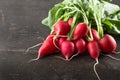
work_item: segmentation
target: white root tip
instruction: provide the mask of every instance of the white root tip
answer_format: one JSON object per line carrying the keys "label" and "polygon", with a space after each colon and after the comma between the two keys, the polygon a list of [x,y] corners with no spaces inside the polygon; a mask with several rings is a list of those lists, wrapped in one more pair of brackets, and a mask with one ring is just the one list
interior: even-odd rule
{"label": "white root tip", "polygon": [[73,55],[72,55],[70,59],[67,60],[70,61],[75,57],[80,54],[78,53],[80,52],[77,53]]}
{"label": "white root tip", "polygon": [[112,51],[113,54],[120,54],[120,52]]}
{"label": "white root tip", "polygon": [[59,56],[55,56],[55,57],[60,59],[64,61],[68,61],[64,58]]}
{"label": "white root tip", "polygon": [[69,61],[69,57],[67,56],[65,56],[66,61]]}
{"label": "white root tip", "polygon": [[98,59],[96,59],[96,62],[93,67],[96,77],[97,75],[98,80],[101,80],[96,70],[96,65],[100,64],[99,63]]}
{"label": "white root tip", "polygon": [[110,55],[103,54],[103,55],[113,59],[117,61],[120,61],[120,59],[114,57]]}
{"label": "white root tip", "polygon": [[36,59],[32,59],[27,62],[30,63],[34,61],[36,61],[40,58],[34,58]]}
{"label": "white root tip", "polygon": [[25,52],[27,53],[30,49],[32,49],[41,45],[43,43],[39,43],[35,45],[28,48],[27,48]]}
{"label": "white root tip", "polygon": [[65,58],[58,56],[54,56],[62,60],[66,61],[70,61],[76,56],[80,54],[78,53],[74,54],[73,56],[71,56],[70,60],[67,55]]}

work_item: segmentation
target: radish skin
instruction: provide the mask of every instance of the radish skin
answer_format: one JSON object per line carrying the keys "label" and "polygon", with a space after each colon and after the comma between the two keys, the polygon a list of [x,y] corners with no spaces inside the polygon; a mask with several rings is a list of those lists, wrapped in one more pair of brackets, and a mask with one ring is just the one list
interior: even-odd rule
{"label": "radish skin", "polygon": [[64,56],[66,60],[67,62],[72,55],[73,55],[75,47],[74,49],[74,43],[70,41],[67,40],[67,41],[62,42],[61,47],[61,51]]}
{"label": "radish skin", "polygon": [[73,20],[73,18],[71,18],[68,20],[68,24],[71,26],[72,26]]}
{"label": "radish skin", "polygon": [[117,44],[115,40],[111,35],[107,34],[105,35],[104,36],[104,37],[100,39],[99,43],[102,50],[104,52],[109,54],[110,53],[116,53],[114,51],[116,50]]}
{"label": "radish skin", "polygon": [[75,51],[80,54],[84,53],[87,49],[87,44],[85,40],[81,38],[79,39],[74,42],[75,46]]}
{"label": "radish skin", "polygon": [[94,40],[99,41],[100,38],[98,32],[94,29],[90,30],[92,31],[93,39]]}
{"label": "radish skin", "polygon": [[67,37],[61,37],[59,40],[59,48],[63,42],[67,40]]}
{"label": "radish skin", "polygon": [[56,34],[57,35],[67,35],[70,30],[70,26],[69,25],[66,21],[61,21],[63,20],[56,22],[54,26],[54,31]]}
{"label": "radish skin", "polygon": [[90,56],[94,59],[98,58],[100,54],[100,49],[98,44],[97,41],[94,40],[87,43],[89,44],[87,45]]}
{"label": "radish skin", "polygon": [[88,32],[88,27],[86,23],[79,23],[75,28],[73,35],[73,40],[76,40],[82,37],[86,36],[86,35]]}
{"label": "radish skin", "polygon": [[75,48],[75,52],[77,52],[77,53],[71,56],[68,60],[69,61],[70,61],[76,56],[85,52],[87,48],[86,40],[85,42],[84,39],[81,38],[81,39],[74,41]]}
{"label": "radish skin", "polygon": [[53,34],[49,35],[40,48],[38,54],[38,59],[43,56],[52,54],[57,51],[57,49],[53,43],[53,39],[55,35],[51,35]]}

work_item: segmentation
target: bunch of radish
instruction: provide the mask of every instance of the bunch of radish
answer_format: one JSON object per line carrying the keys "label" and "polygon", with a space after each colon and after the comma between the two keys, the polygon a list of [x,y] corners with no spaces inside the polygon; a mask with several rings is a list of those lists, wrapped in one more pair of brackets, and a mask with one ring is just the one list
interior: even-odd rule
{"label": "bunch of radish", "polygon": [[[59,3],[52,8],[49,12],[48,17],[43,20],[42,23],[43,24],[47,26],[51,29],[51,33],[48,36],[44,41],[40,47],[38,51],[38,55],[36,59],[33,59],[29,62],[37,60],[44,56],[51,55],[58,52],[62,54],[63,55],[62,59],[63,59],[66,61],[70,61],[74,57],[78,55],[83,55],[81,54],[89,53],[89,56],[94,59],[95,59],[96,63],[94,65],[94,71],[98,79],[101,80],[95,68],[96,66],[99,62],[98,60],[100,55],[103,54],[104,56],[104,54],[112,58],[117,60],[119,60],[109,55],[106,54],[108,54],[112,53],[113,54],[117,54],[120,52],[116,52],[117,44],[114,38],[108,33],[112,32],[116,34],[120,34],[119,25],[118,25],[120,22],[119,17],[119,13],[120,9],[119,6],[109,3],[110,0],[64,0],[63,2]],[[110,7],[112,7],[111,8],[113,12],[112,14],[109,8]],[[107,7],[105,6],[109,6],[109,7]],[[107,31],[106,32],[106,33],[103,32]],[[30,49],[29,47],[28,51]]]}
{"label": "bunch of radish", "polygon": [[[84,22],[79,22],[74,29],[72,37],[70,39],[70,36],[69,36],[72,25],[73,18],[71,18],[67,21],[65,21],[61,20],[55,23],[54,27],[54,31],[53,34],[48,35],[48,36],[41,46],[38,52],[38,56],[37,59],[38,59],[44,56],[49,55],[50,55],[59,51],[60,51],[65,58],[67,62],[69,59],[69,58],[76,54],[83,54],[87,52],[88,51],[91,57],[95,59],[96,61],[100,55],[100,53],[101,51],[105,53],[117,53],[115,52],[117,45],[115,39],[110,35],[109,34],[105,34],[102,38],[100,38],[97,30],[93,29],[89,29],[89,26]],[[91,39],[87,39],[90,38],[90,37],[92,36],[92,38]]]}
{"label": "bunch of radish", "polygon": [[[105,34],[101,39],[100,37],[97,30],[95,29],[90,29],[90,27],[84,22],[80,22],[73,28],[72,29],[73,18],[71,18],[69,19],[67,20],[69,21],[65,21],[61,20],[55,23],[54,28],[54,29],[53,33],[48,35],[48,36],[42,44],[40,48],[39,47],[38,56],[36,59],[32,59],[32,61],[37,60],[44,56],[51,55],[58,52],[59,50],[60,52],[65,58],[64,60],[69,61],[74,57],[78,55],[81,55],[86,53],[87,52],[89,53],[90,57],[96,60],[96,63],[94,65],[94,69],[95,73],[97,76],[99,80],[100,80],[100,79],[97,72],[96,71],[95,67],[98,63],[98,59],[102,51],[103,52],[108,54],[112,53],[114,54],[118,52],[115,52],[117,45],[116,41],[115,40],[111,35],[107,34]],[[69,35],[71,30],[73,31],[72,34],[72,36]]]}

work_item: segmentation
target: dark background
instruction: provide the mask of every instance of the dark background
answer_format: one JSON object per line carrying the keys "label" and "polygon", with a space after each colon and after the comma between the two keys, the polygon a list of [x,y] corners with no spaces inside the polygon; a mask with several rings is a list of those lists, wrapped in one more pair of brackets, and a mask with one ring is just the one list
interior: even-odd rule
{"label": "dark background", "polygon": [[[26,63],[31,59],[37,57],[37,51],[39,47],[32,49],[26,54],[25,51],[27,48],[36,44],[43,41],[41,37],[46,38],[50,31],[49,28],[41,24],[41,20],[47,17],[48,11],[57,3],[63,1],[61,0],[0,0],[0,80],[97,80],[96,76],[93,71],[93,64],[96,62],[87,55],[82,55],[75,58],[72,61],[68,62],[62,60],[55,57],[56,56],[60,56],[60,53],[53,55],[45,57],[35,62],[30,63]],[[100,63],[96,68],[102,80],[120,80],[120,62],[105,56],[101,56],[99,60]],[[118,45],[117,50],[118,52],[120,49],[120,45],[119,40],[120,42],[119,34],[118,36],[114,36],[116,40]],[[113,3],[120,5],[120,4],[119,0],[113,0]],[[112,55],[115,57],[120,58],[120,54],[116,55]]]}

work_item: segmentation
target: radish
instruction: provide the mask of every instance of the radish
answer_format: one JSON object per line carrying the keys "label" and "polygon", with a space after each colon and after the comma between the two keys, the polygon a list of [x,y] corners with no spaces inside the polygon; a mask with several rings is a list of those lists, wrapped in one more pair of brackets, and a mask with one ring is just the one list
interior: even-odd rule
{"label": "radish", "polygon": [[49,35],[40,48],[38,54],[38,59],[43,56],[52,54],[57,51],[57,48],[54,46],[53,41],[53,37],[56,35]]}
{"label": "radish", "polygon": [[54,31],[56,34],[57,35],[67,35],[70,30],[70,28],[69,24],[65,21],[61,21],[63,20],[59,21],[56,23],[55,23],[54,27]]}
{"label": "radish", "polygon": [[100,54],[100,49],[98,44],[97,41],[94,40],[87,43],[89,44],[87,45],[88,49],[89,52],[91,57],[95,59],[99,59],[98,58]]}
{"label": "radish", "polygon": [[57,50],[58,49],[54,46],[53,41],[53,39],[55,35],[51,34],[50,34],[43,43],[39,49],[37,58],[35,59],[30,60],[30,62],[33,61],[37,60],[42,57],[48,55],[55,53]]}
{"label": "radish", "polygon": [[98,79],[99,80],[101,80],[96,70],[96,65],[99,64],[98,58],[100,54],[100,49],[98,44],[97,41],[93,40],[89,42],[87,46],[88,50],[89,53],[92,58],[96,60],[96,62],[93,67],[95,73]]}
{"label": "radish", "polygon": [[100,38],[98,32],[94,29],[92,29],[93,40],[94,40],[98,41]]}
{"label": "radish", "polygon": [[117,44],[115,40],[111,35],[107,34],[105,35],[104,36],[104,37],[100,39],[99,43],[101,48],[103,52],[108,53],[115,53],[117,52],[113,52],[116,50]]}
{"label": "radish", "polygon": [[69,56],[70,57],[73,55],[75,47],[74,48],[74,43],[70,41],[66,40],[67,41],[62,42],[61,47],[61,51],[67,61],[69,60]]}
{"label": "radish", "polygon": [[[59,45],[56,44],[55,42],[56,40],[57,39],[61,37],[67,37],[69,36],[65,36],[69,33],[70,29],[70,27],[68,23],[65,21],[61,21],[63,20],[56,22],[54,26],[54,34],[55,32],[56,36],[54,36],[53,42],[55,46],[55,47],[59,49]],[[59,41],[58,43],[59,44]]]}
{"label": "radish", "polygon": [[75,50],[76,50],[78,54],[81,54],[85,52],[87,48],[87,46],[86,41],[83,39],[81,38],[79,39],[74,42],[75,46]]}
{"label": "radish", "polygon": [[85,52],[87,48],[87,46],[85,45],[87,45],[85,40],[81,38],[76,41],[74,41],[75,48],[75,52],[78,52],[76,54],[72,55],[70,59],[68,61],[72,60],[74,57]]}
{"label": "radish", "polygon": [[71,26],[72,26],[73,18],[71,18],[68,20],[68,24]]}
{"label": "radish", "polygon": [[[99,41],[100,38],[98,33],[97,30],[93,29],[91,31],[93,39],[94,40]],[[90,36],[90,32],[88,32],[88,36]]]}
{"label": "radish", "polygon": [[73,39],[76,40],[80,38],[85,36],[86,35],[88,31],[88,27],[86,23],[79,23],[75,28],[73,35]]}
{"label": "radish", "polygon": [[53,43],[58,50],[60,50],[61,43],[62,43],[65,39],[66,41],[68,36],[64,35],[55,35],[53,39]]}
{"label": "radish", "polygon": [[59,38],[59,48],[61,46],[62,42],[66,41],[68,39],[66,37],[63,37]]}

